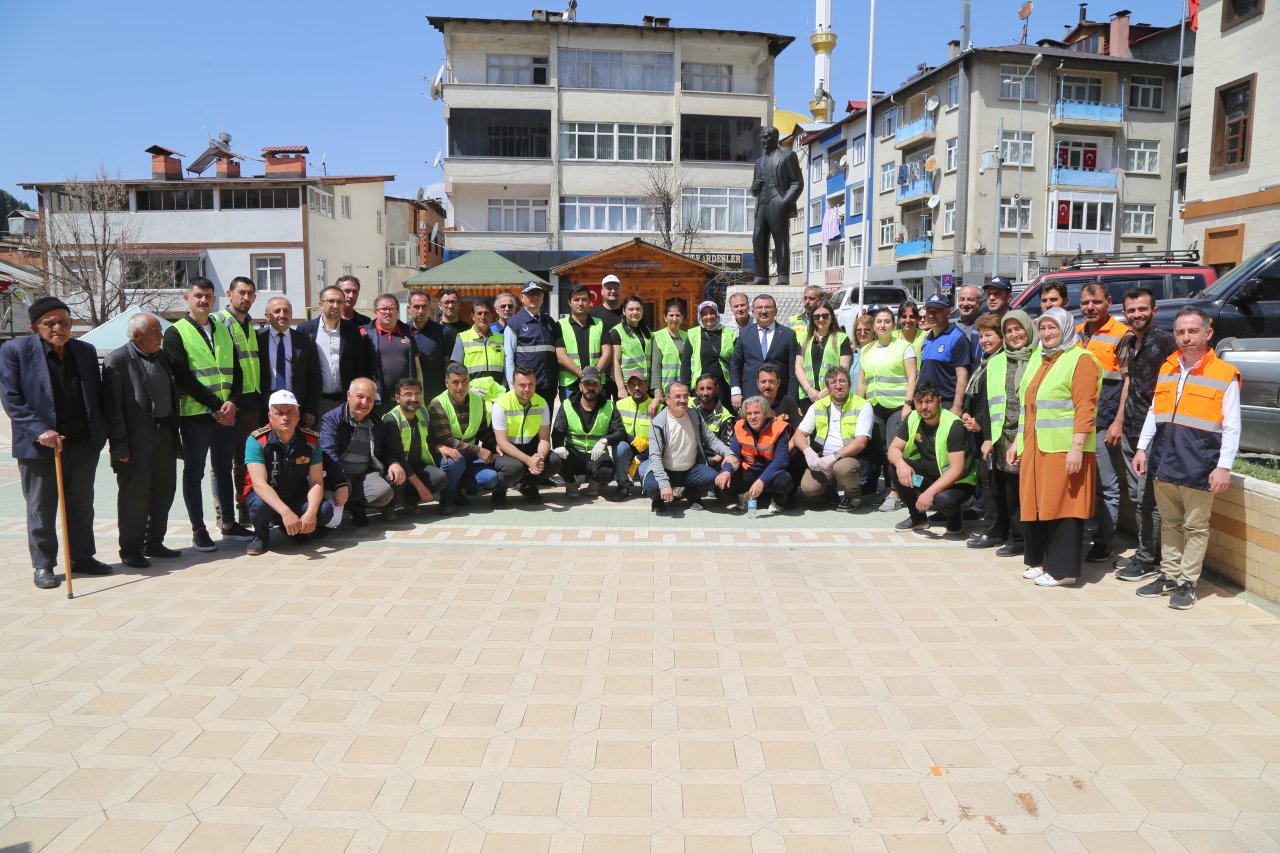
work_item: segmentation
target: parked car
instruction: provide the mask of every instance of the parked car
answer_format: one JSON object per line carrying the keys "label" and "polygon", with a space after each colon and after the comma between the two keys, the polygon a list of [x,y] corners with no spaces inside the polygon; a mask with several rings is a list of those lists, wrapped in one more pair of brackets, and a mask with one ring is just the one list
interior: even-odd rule
{"label": "parked car", "polygon": [[1217,342],[1217,352],[1220,357],[1240,370],[1242,375],[1241,402],[1241,450],[1257,453],[1280,454],[1280,337],[1260,338],[1230,337]]}
{"label": "parked car", "polygon": [[900,285],[868,284],[863,289],[863,302],[859,303],[858,285],[847,285],[838,290],[828,293],[827,298],[833,308],[838,325],[852,340],[853,328],[856,317],[866,311],[864,306],[885,305],[893,309],[896,314],[899,305],[913,299],[906,287]]}
{"label": "parked car", "polygon": [[1147,253],[1129,253],[1085,256],[1074,260],[1062,269],[1044,274],[1013,299],[1013,308],[1026,311],[1034,317],[1040,314],[1040,293],[1048,282],[1061,281],[1067,284],[1069,308],[1079,311],[1081,288],[1088,283],[1101,280],[1111,297],[1111,314],[1122,317],[1124,293],[1135,287],[1145,287],[1152,291],[1161,307],[1162,315],[1166,301],[1199,295],[1216,282],[1216,273],[1212,268],[1200,265],[1198,252],[1173,252],[1158,256]]}
{"label": "parked car", "polygon": [[1265,337],[1272,338],[1280,337],[1280,241],[1268,246],[1233,269],[1204,291],[1189,299],[1174,299],[1161,304],[1155,322],[1161,327],[1171,331],[1176,314],[1183,306],[1191,305],[1200,308],[1209,314],[1214,327],[1214,339],[1217,343],[1230,337],[1249,338]]}

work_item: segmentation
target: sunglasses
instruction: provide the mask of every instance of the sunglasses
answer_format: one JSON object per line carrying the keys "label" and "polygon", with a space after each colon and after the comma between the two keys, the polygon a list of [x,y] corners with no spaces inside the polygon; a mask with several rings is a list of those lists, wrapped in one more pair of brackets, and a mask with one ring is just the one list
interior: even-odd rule
{"label": "sunglasses", "polygon": [[816,320],[831,319],[832,315],[828,313],[815,313],[812,317]]}

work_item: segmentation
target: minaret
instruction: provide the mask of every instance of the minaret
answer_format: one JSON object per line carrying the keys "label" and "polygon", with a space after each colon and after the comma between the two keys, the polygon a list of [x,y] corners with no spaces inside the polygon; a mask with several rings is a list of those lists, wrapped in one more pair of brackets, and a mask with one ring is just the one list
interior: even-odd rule
{"label": "minaret", "polygon": [[817,122],[829,122],[834,118],[834,102],[829,91],[832,85],[832,73],[831,54],[836,44],[836,35],[831,28],[832,8],[831,0],[816,0],[816,26],[810,40],[815,53],[815,85],[814,96],[809,105],[812,115]]}

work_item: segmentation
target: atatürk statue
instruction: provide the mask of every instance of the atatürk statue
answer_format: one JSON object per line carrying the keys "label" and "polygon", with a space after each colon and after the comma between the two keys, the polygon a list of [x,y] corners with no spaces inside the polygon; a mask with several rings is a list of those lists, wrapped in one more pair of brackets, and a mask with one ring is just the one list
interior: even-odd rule
{"label": "atat\u00fcrk statue", "polygon": [[779,148],[779,131],[773,127],[763,127],[759,133],[765,154],[756,160],[751,192],[757,199],[753,240],[755,285],[768,284],[768,278],[770,237],[774,247],[779,285],[788,284],[790,263],[789,238],[789,221],[796,213],[796,202],[803,189],[803,175],[796,156],[793,152]]}

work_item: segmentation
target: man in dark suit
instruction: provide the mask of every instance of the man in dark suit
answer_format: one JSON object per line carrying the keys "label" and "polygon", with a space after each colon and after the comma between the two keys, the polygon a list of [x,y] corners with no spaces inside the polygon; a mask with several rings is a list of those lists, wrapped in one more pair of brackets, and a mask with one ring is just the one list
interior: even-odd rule
{"label": "man in dark suit", "polygon": [[760,136],[764,153],[755,163],[751,192],[757,199],[753,241],[755,285],[767,285],[769,278],[769,257],[770,237],[773,241],[779,285],[786,285],[789,280],[790,259],[789,240],[789,220],[796,215],[796,202],[805,184],[795,152],[779,148],[779,132],[775,127],[769,126],[761,129]]}
{"label": "man in dark suit", "polygon": [[445,370],[454,348],[458,332],[451,327],[431,318],[430,295],[424,290],[414,290],[409,294],[407,311],[410,330],[417,348],[424,404],[445,391]]}
{"label": "man in dark suit", "polygon": [[106,421],[102,414],[101,379],[94,347],[71,338],[71,318],[65,302],[47,295],[34,301],[28,311],[33,334],[0,347],[0,396],[12,426],[12,452],[18,463],[22,489],[27,506],[27,536],[36,587],[47,589],[59,587],[61,580],[53,573],[58,561],[57,516],[59,502],[54,452],[61,451],[71,567],[76,574],[109,575],[113,569],[95,558],[93,492],[99,454],[106,441]]}
{"label": "man in dark suit", "polygon": [[753,305],[756,322],[745,327],[737,337],[730,361],[731,401],[735,409],[740,408],[743,399],[760,394],[757,379],[760,366],[768,361],[782,366],[778,396],[785,396],[791,393],[795,382],[792,368],[799,348],[794,330],[775,322],[777,307],[772,295],[762,294],[755,298]]}
{"label": "man in dark suit", "polygon": [[[267,327],[259,331],[260,373],[265,401],[273,391],[287,390],[293,393],[298,402],[302,428],[313,429],[318,422],[321,380],[319,360],[314,341],[308,335],[292,328],[292,307],[287,298],[278,296],[268,300],[266,307]],[[267,423],[268,410],[261,412],[260,422]]]}
{"label": "man in dark suit", "polygon": [[129,342],[113,351],[105,360],[103,372],[105,413],[107,421],[111,465],[116,474],[120,556],[124,564],[137,569],[150,567],[149,557],[177,557],[181,552],[165,547],[163,541],[176,488],[176,463],[180,454],[178,394],[168,356],[161,351],[162,329],[155,315],[141,313],[131,317],[127,327]]}
{"label": "man in dark suit", "polygon": [[322,418],[325,413],[342,405],[346,399],[346,391],[354,379],[369,376],[367,365],[367,348],[357,326],[341,317],[345,300],[342,290],[335,286],[325,287],[320,294],[320,317],[299,324],[298,331],[311,339],[315,346],[320,377],[318,389],[317,418]]}

